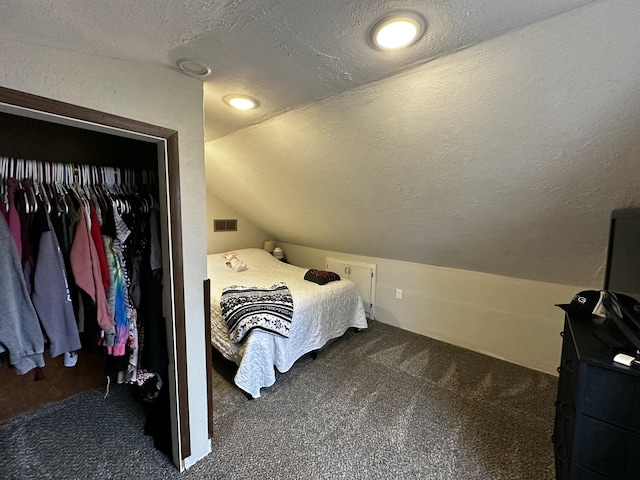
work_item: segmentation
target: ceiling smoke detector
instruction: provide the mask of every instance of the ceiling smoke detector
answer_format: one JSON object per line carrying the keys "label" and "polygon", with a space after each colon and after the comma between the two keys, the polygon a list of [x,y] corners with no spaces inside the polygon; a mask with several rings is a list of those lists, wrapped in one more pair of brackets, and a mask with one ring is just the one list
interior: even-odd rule
{"label": "ceiling smoke detector", "polygon": [[370,31],[369,39],[373,46],[381,50],[393,50],[406,47],[416,42],[424,33],[426,26],[426,22],[423,17],[413,12],[398,12],[384,16],[374,24]]}
{"label": "ceiling smoke detector", "polygon": [[190,75],[201,77],[207,76],[211,73],[211,69],[207,65],[202,62],[195,60],[187,58],[183,58],[176,61],[176,65],[181,71]]}

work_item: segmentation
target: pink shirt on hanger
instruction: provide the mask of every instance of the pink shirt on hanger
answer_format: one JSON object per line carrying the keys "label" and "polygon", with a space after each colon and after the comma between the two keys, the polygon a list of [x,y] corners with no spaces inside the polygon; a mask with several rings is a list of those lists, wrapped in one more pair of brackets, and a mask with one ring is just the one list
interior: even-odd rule
{"label": "pink shirt on hanger", "polygon": [[105,331],[108,330],[115,325],[114,316],[109,310],[106,297],[106,293],[102,281],[102,274],[98,254],[87,224],[86,213],[81,206],[79,219],[71,249],[70,258],[73,273],[76,284],[89,295],[96,304],[97,310],[97,321],[101,329]]}

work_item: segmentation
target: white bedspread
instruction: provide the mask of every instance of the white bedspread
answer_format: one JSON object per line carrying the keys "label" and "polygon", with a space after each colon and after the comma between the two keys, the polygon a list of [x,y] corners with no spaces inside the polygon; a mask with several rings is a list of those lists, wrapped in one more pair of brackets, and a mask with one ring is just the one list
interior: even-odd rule
{"label": "white bedspread", "polygon": [[[346,279],[319,285],[303,279],[307,269],[280,262],[264,250],[254,248],[236,250],[238,259],[247,265],[247,270],[237,272],[226,266],[221,254],[208,255],[208,276],[211,282],[212,344],[228,359],[239,365],[234,381],[237,386],[256,398],[260,396],[260,389],[275,384],[274,365],[280,373],[288,371],[297,359],[307,353],[322,347],[331,339],[341,336],[349,327],[366,328],[367,323],[361,298],[354,283]],[[232,285],[249,286],[270,286],[279,281],[285,281],[293,297],[294,309],[289,338],[284,338],[261,331],[253,331],[242,345],[233,344],[230,340],[227,326],[221,314],[220,301],[222,288]]]}

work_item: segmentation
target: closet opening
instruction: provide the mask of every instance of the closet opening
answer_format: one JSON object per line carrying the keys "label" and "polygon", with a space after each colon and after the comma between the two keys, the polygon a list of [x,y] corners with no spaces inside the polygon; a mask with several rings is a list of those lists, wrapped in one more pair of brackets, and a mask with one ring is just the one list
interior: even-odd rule
{"label": "closet opening", "polygon": [[[77,176],[104,175],[114,173],[132,175],[137,183],[153,190],[153,194],[158,203],[158,226],[162,266],[161,307],[165,323],[167,365],[168,405],[170,421],[171,458],[180,471],[184,468],[184,459],[191,455],[188,407],[184,292],[178,157],[178,135],[175,131],[13,90],[0,87],[0,157],[5,157],[39,162],[40,172],[58,170],[54,165],[81,165],[87,168],[68,168]],[[88,369],[95,364],[100,365],[100,360],[88,357]],[[89,378],[87,385],[75,386],[81,389],[85,387],[92,388],[95,378]],[[47,363],[42,371],[47,376]]]}

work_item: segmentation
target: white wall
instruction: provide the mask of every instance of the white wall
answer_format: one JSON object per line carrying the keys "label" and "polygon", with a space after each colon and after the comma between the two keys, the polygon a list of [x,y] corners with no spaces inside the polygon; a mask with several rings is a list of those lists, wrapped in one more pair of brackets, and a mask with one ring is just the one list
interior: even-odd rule
{"label": "white wall", "polygon": [[[377,264],[377,281],[375,311],[376,320],[533,369],[556,375],[561,353],[561,333],[564,317],[563,312],[555,304],[569,302],[575,293],[587,288],[534,281],[387,259],[346,254],[281,243],[290,263],[308,268],[325,268],[326,256]],[[396,288],[403,289],[403,299],[395,298]]]}
{"label": "white wall", "polygon": [[2,54],[2,67],[0,71],[0,86],[22,91],[172,129],[179,131],[179,145],[184,271],[187,359],[192,456],[184,463],[187,467],[210,451],[207,428],[205,345],[202,282],[206,275],[206,235],[205,224],[204,145],[201,83],[166,68],[142,66],[106,58],[99,58],[37,46],[0,40],[0,50]]}
{"label": "white wall", "polygon": [[640,101],[640,2],[631,0],[607,0],[539,22],[412,68],[400,74],[281,114],[206,144],[207,172],[212,191],[264,229],[277,233],[279,239],[293,244],[562,284],[602,285],[611,210],[640,206]]}
{"label": "white wall", "polygon": [[[258,248],[262,248],[264,240],[272,239],[268,234],[256,226],[249,220],[216,196],[207,189],[207,230],[208,246],[207,251],[209,254],[229,251],[237,249],[254,247]],[[214,219],[237,219],[237,224],[238,230],[235,232],[213,232],[213,223]]]}

